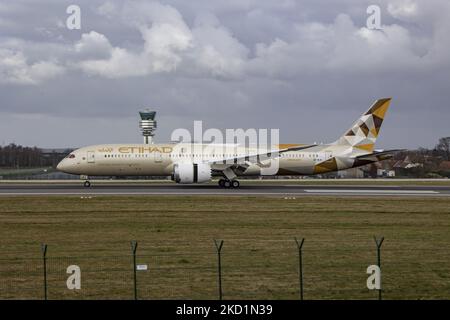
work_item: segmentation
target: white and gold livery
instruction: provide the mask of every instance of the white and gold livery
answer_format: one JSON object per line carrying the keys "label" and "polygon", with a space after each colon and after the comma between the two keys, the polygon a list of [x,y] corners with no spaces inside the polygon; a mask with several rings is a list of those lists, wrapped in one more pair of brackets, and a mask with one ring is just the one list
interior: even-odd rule
{"label": "white and gold livery", "polygon": [[[317,145],[311,144],[282,144],[266,149],[239,146],[234,144],[208,144],[186,143],[150,144],[116,144],[91,146],[77,149],[60,162],[57,168],[61,171],[68,173],[89,176],[171,176],[175,182],[185,184],[209,182],[215,176],[220,176],[219,185],[223,187],[239,187],[238,176],[279,175],[310,175],[324,173],[356,167],[390,158],[398,150],[380,151],[375,151],[374,146],[391,99],[378,99],[367,112],[363,114],[343,136],[333,143]],[[84,186],[90,186],[88,179]]]}

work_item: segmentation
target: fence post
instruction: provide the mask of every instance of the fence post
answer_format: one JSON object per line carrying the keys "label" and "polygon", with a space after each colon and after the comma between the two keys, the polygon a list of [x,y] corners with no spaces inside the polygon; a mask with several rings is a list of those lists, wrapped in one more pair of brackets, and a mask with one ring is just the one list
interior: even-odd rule
{"label": "fence post", "polygon": [[215,238],[214,241],[217,252],[218,258],[218,278],[219,296],[219,300],[222,300],[223,295],[222,288],[222,277],[221,258],[221,252],[224,241],[223,240],[217,241]]}
{"label": "fence post", "polygon": [[138,299],[137,294],[137,274],[136,267],[137,269],[136,260],[136,253],[138,244],[137,241],[131,241],[131,246],[133,257],[133,272],[134,290],[134,299],[136,300]]}
{"label": "fence post", "polygon": [[[384,236],[379,239],[377,239],[374,235],[374,240],[376,244],[377,248],[377,264],[381,272],[381,246],[384,240]],[[378,299],[381,300],[382,300],[382,280],[381,282],[381,286],[379,290],[378,291]],[[381,278],[381,273],[380,275]]]}
{"label": "fence post", "polygon": [[47,260],[46,256],[47,252],[47,244],[41,244],[41,250],[43,258],[43,263],[44,287],[44,300],[46,300],[48,299],[47,286]]}
{"label": "fence post", "polygon": [[299,284],[300,296],[300,300],[302,300],[304,299],[303,288],[303,273],[302,254],[302,248],[305,238],[302,238],[300,242],[297,238],[294,238],[298,248],[298,253],[299,263],[298,268],[299,266]]}

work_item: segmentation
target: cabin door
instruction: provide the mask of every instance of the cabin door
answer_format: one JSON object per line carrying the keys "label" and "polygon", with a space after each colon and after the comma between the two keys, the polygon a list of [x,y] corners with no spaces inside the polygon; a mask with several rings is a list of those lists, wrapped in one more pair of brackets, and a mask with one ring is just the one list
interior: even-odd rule
{"label": "cabin door", "polygon": [[87,162],[90,163],[95,163],[95,151],[88,151],[87,154]]}
{"label": "cabin door", "polygon": [[163,161],[162,157],[162,153],[160,152],[155,152],[153,153],[154,155],[154,159],[155,163],[161,163]]}

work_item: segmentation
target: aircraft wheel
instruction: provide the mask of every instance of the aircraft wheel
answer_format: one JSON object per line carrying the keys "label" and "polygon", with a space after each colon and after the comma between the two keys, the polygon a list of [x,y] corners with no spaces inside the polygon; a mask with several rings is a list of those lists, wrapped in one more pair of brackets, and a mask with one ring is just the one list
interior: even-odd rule
{"label": "aircraft wheel", "polygon": [[91,185],[90,181],[85,181],[84,183],[84,187],[89,188]]}
{"label": "aircraft wheel", "polygon": [[230,188],[232,185],[231,181],[227,180],[225,180],[224,183],[224,187],[226,188]]}
{"label": "aircraft wheel", "polygon": [[224,186],[225,180],[224,179],[220,179],[218,182],[219,187],[223,188]]}
{"label": "aircraft wheel", "polygon": [[235,188],[239,188],[240,184],[238,180],[233,180],[232,183],[232,187]]}

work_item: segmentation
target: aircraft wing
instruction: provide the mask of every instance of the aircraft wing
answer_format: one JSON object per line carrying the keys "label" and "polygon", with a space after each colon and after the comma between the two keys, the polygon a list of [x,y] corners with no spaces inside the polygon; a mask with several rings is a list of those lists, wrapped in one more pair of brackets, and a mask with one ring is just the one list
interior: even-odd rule
{"label": "aircraft wing", "polygon": [[255,163],[259,163],[263,161],[276,158],[280,156],[280,154],[291,151],[297,151],[306,149],[318,146],[314,144],[310,145],[280,145],[282,148],[271,150],[265,150],[259,153],[249,154],[244,156],[232,157],[226,157],[222,159],[212,159],[205,162],[214,165],[227,165],[232,166],[238,164]]}

